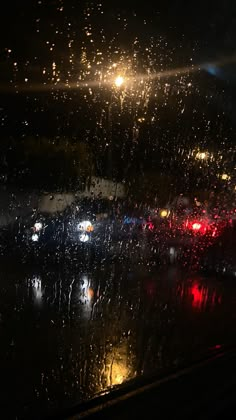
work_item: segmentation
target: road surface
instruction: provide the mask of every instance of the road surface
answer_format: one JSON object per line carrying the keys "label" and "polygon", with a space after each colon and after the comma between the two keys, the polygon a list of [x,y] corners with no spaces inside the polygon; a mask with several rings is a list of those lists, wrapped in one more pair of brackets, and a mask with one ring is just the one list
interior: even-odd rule
{"label": "road surface", "polygon": [[73,265],[73,269],[64,264],[51,266],[17,265],[13,260],[10,264],[2,261],[0,271],[0,334],[1,402],[2,414],[6,412],[11,418],[33,418],[88,399],[114,386],[126,383],[131,379],[160,372],[170,367],[175,367],[186,361],[190,361],[215,348],[233,341],[236,330],[236,285],[232,281],[222,282],[213,278],[205,278],[174,266],[154,268],[144,264],[130,270],[129,265],[119,263],[94,266],[87,271]]}

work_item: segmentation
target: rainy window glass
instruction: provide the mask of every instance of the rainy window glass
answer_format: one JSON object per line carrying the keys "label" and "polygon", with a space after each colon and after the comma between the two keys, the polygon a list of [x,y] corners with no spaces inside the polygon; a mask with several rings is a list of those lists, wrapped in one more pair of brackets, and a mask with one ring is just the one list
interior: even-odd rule
{"label": "rainy window glass", "polygon": [[97,396],[154,374],[163,374],[169,369],[178,368],[233,342],[235,335],[236,249],[235,245],[236,213],[235,142],[236,129],[235,22],[236,6],[227,0],[213,7],[181,1],[167,2],[87,1],[43,0],[4,3],[0,18],[0,279],[0,333],[1,407],[15,418],[33,418],[36,411],[43,416],[83,403]]}

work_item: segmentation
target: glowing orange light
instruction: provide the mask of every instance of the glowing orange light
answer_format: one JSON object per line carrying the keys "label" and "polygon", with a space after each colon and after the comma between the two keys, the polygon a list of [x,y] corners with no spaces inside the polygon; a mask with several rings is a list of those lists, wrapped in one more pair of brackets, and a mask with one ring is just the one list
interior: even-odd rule
{"label": "glowing orange light", "polygon": [[90,286],[87,291],[88,297],[90,301],[94,296],[94,291]]}

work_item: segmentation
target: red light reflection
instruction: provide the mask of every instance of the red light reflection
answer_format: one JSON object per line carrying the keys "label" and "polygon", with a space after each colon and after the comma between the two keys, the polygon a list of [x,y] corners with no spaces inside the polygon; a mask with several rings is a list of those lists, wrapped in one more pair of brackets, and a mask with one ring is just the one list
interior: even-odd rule
{"label": "red light reflection", "polygon": [[194,284],[191,289],[191,293],[193,297],[192,306],[196,308],[201,308],[205,302],[207,298],[207,292],[205,295],[203,292],[200,288],[198,284]]}
{"label": "red light reflection", "polygon": [[222,346],[218,344],[213,347],[216,349],[220,349]]}
{"label": "red light reflection", "polygon": [[151,222],[149,222],[147,226],[148,226],[148,229],[152,231],[154,228],[154,224]]}
{"label": "red light reflection", "polygon": [[149,297],[154,297],[156,295],[157,289],[157,285],[155,279],[149,279],[144,282],[144,287],[146,292]]}
{"label": "red light reflection", "polygon": [[215,306],[221,304],[222,298],[222,297],[215,289],[211,290],[212,289],[208,287],[197,280],[192,283],[190,290],[190,293],[192,305],[193,308],[200,310],[202,310],[206,308],[206,306],[213,309]]}

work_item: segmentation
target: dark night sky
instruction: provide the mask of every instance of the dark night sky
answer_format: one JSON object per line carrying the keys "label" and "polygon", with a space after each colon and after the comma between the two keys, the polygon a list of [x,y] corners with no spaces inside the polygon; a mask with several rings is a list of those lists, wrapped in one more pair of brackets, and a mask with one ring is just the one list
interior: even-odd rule
{"label": "dark night sky", "polygon": [[[232,1],[158,1],[152,2],[96,0],[92,1],[38,0],[30,1],[22,0],[13,7],[11,1],[5,4],[0,16],[0,131],[7,139],[11,136],[18,140],[30,136],[56,138],[68,137],[92,144],[106,138],[106,99],[110,93],[105,89],[86,91],[82,89],[69,89],[66,84],[75,84],[85,80],[98,80],[100,69],[104,72],[116,61],[128,67],[130,57],[136,72],[162,71],[214,61],[235,54],[236,36],[236,3]],[[150,92],[145,87],[148,98],[147,124],[140,127],[139,160],[141,155],[141,140],[145,140],[144,147],[155,150],[153,157],[162,155],[168,158],[168,154],[195,146],[197,141],[201,147],[215,143],[224,147],[225,140],[220,133],[224,132],[227,141],[232,142],[232,130],[229,121],[233,121],[235,113],[231,111],[225,114],[225,110],[234,107],[234,62],[224,67],[211,65],[204,67],[201,75],[187,74],[179,77],[174,81],[166,80],[152,85]],[[115,121],[116,109],[113,110],[113,141],[118,143],[121,139],[124,144],[132,143],[132,124],[139,124],[137,117],[145,112],[145,101],[141,100],[135,121],[130,119],[129,100],[127,100],[126,118]],[[127,162],[130,158],[130,149],[125,151]],[[223,94],[228,89],[230,98]],[[91,66],[91,75],[87,72]],[[176,153],[175,160],[179,159]]]}
{"label": "dark night sky", "polygon": [[[93,1],[36,0],[30,1],[22,0],[14,5],[10,2],[5,3],[0,16],[0,90],[12,88],[16,80],[18,85],[29,78],[31,83],[42,83],[42,71],[52,66],[53,61],[60,62],[61,75],[66,79],[65,72],[70,71],[69,78],[73,81],[80,70],[78,66],[79,55],[84,41],[87,42],[84,37],[83,31],[86,24],[83,13],[86,6],[94,8],[91,19],[95,41],[93,45],[101,47],[105,53],[110,45],[129,50],[137,35],[144,49],[150,41],[151,36],[158,41],[162,36],[166,41],[163,60],[163,65],[167,68],[189,65],[190,56],[193,64],[213,61],[230,56],[235,53],[236,30],[236,2],[228,0],[223,1],[188,1],[183,0],[165,1],[151,1],[139,2],[132,0],[107,1],[109,0]],[[210,73],[222,80],[227,80],[232,83],[236,75],[234,62],[229,64],[223,68],[207,67]],[[73,50],[75,63],[71,69],[67,62],[69,53],[68,46],[68,39],[73,39]],[[101,44],[101,36],[99,32],[102,28],[106,38],[104,44]],[[103,15],[96,12],[98,3],[102,3]],[[86,45],[87,51],[91,50],[92,55],[95,51],[90,45]],[[125,30],[122,26],[123,19],[127,19]],[[49,46],[54,43],[53,52],[49,51]],[[121,20],[116,19],[119,15]]]}
{"label": "dark night sky", "polygon": [[[183,0],[165,1],[150,1],[140,2],[131,0],[107,1],[101,1],[104,12],[103,16],[99,15],[93,18],[98,27],[103,27],[108,41],[119,30],[119,44],[125,47],[132,41],[133,33],[145,40],[151,36],[158,37],[163,36],[167,39],[169,44],[175,51],[175,59],[182,59],[182,65],[192,53],[194,61],[199,62],[217,59],[223,55],[227,56],[235,53],[236,27],[236,3],[229,0],[223,1],[187,1]],[[57,46],[62,55],[65,48],[66,28],[68,21],[72,20],[72,25],[77,37],[83,25],[83,10],[86,5],[99,4],[99,1],[84,1],[38,0],[29,1],[23,0],[14,4],[6,2],[0,16],[0,64],[5,62],[7,48],[12,49],[11,58],[19,63],[29,60],[32,66],[40,65],[50,61],[51,57],[43,46],[46,38],[50,39],[56,26],[64,29],[64,36],[57,39]],[[119,12],[122,17],[127,17],[129,23],[123,34],[118,23],[115,18]],[[1,67],[0,81],[5,83],[6,75]],[[234,77],[234,67],[227,72],[227,78]],[[61,5],[63,5],[63,12],[57,12]],[[40,33],[36,32],[37,27],[40,27]],[[181,43],[181,53],[178,49]],[[41,20],[37,24],[37,19]],[[147,24],[142,23],[146,20]]]}
{"label": "dark night sky", "polygon": [[[0,16],[0,91],[5,89],[12,106],[12,100],[9,96],[8,87],[14,92],[14,86],[25,85],[27,79],[32,85],[50,81],[52,63],[55,62],[60,70],[60,77],[63,82],[68,78],[71,82],[75,81],[81,70],[79,66],[80,54],[85,44],[88,53],[91,49],[91,56],[95,51],[95,47],[101,48],[105,56],[110,46],[114,50],[118,47],[132,52],[132,45],[137,35],[143,50],[149,45],[151,37],[161,44],[161,51],[157,49],[156,68],[160,63],[159,58],[161,54],[162,63],[165,69],[217,60],[222,57],[229,56],[235,53],[236,27],[236,3],[232,1],[188,1],[183,0],[169,1],[147,1],[143,2],[119,0],[120,1],[97,0],[93,1],[36,0],[30,1],[22,0],[14,5],[10,2],[5,3]],[[209,73],[214,74],[221,80],[228,80],[232,84],[236,73],[234,63],[222,68],[208,67]],[[84,31],[86,24],[83,13],[86,7],[94,7],[91,19],[92,31],[95,38],[94,47],[88,44]],[[69,55],[68,42],[71,38],[73,42],[73,66],[68,63]],[[103,15],[97,12],[99,3],[102,3]],[[105,36],[105,42],[101,44],[101,28]],[[49,78],[41,77],[45,68]],[[15,98],[16,114],[18,105],[19,100]],[[1,102],[5,102],[7,96],[5,92]],[[123,27],[123,19],[127,19],[127,25]],[[55,43],[52,51],[48,50],[50,46]],[[116,19],[119,15],[121,20]],[[157,41],[162,38],[161,42]]]}
{"label": "dark night sky", "polygon": [[[161,33],[174,38],[178,43],[178,38],[186,37],[186,43],[196,41],[216,51],[223,48],[230,49],[234,43],[236,15],[236,6],[235,2],[230,0],[222,1],[187,1],[183,0],[165,1],[150,1],[140,2],[131,0],[127,1],[122,0],[116,1],[109,1],[107,0],[102,2],[105,15],[105,23],[109,28],[109,18],[111,14],[116,14],[120,11],[128,16],[136,13],[137,17],[136,22],[136,28],[144,36],[147,31],[157,35]],[[85,4],[96,4],[96,2],[88,1],[70,1],[60,2],[60,0],[42,0],[40,5],[38,1],[31,1],[23,0],[14,4],[10,2],[5,2],[0,17],[0,44],[3,49],[8,43],[13,44],[21,51],[27,51],[29,44],[34,37],[33,35],[35,24],[34,19],[39,17],[52,23],[63,17],[54,12],[59,4],[64,4],[65,15],[73,17],[80,16],[83,8]],[[142,28],[141,21],[146,18],[150,19],[149,20],[148,28]]]}

